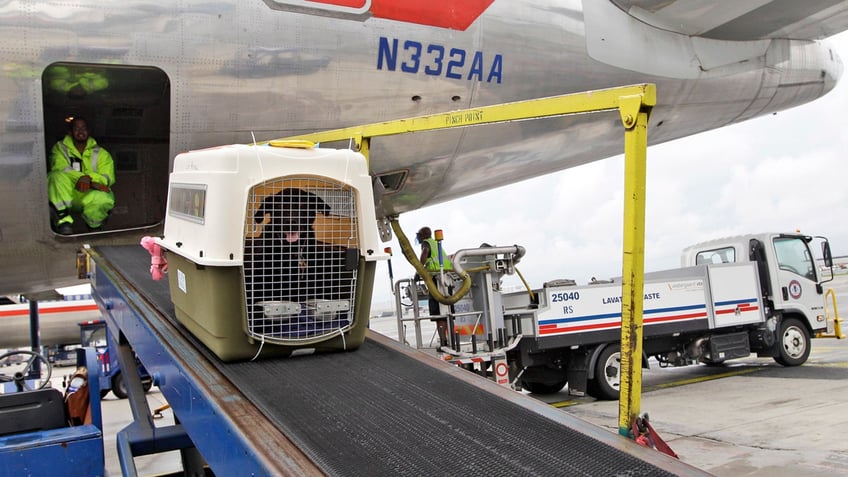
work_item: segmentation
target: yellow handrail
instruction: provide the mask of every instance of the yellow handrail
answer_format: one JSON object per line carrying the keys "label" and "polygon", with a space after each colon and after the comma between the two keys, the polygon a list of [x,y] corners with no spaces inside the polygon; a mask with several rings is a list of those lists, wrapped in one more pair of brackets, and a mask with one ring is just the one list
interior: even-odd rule
{"label": "yellow handrail", "polygon": [[[829,334],[826,332],[820,332],[816,334],[816,338],[830,338],[845,339],[846,335],[842,332],[841,325],[841,320],[838,314],[838,309],[836,297],[834,289],[830,288],[825,293],[825,310],[827,323],[833,320],[834,324],[834,334]],[[833,315],[831,318],[831,310],[828,304],[828,296],[833,305]]]}

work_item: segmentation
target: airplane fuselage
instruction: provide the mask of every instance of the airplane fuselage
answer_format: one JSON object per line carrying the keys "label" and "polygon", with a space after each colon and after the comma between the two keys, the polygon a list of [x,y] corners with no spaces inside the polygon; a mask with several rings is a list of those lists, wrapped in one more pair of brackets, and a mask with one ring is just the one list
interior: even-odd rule
{"label": "airplane fuselage", "polygon": [[[91,296],[85,299],[72,301],[46,301],[38,304],[39,342],[42,346],[73,344],[80,343],[80,331],[78,323],[85,321],[101,319],[101,314]],[[0,348],[16,348],[31,344],[30,323],[30,303],[0,305]]]}
{"label": "airplane fuselage", "polygon": [[[732,41],[677,34],[641,24],[607,1],[584,12],[584,1],[477,1],[456,13],[447,2],[434,2],[420,10],[396,1],[348,2],[275,1],[271,0],[158,2],[152,1],[84,0],[66,4],[34,1],[3,2],[0,8],[0,109],[3,125],[0,149],[0,256],[4,262],[0,291],[14,294],[76,283],[73,253],[82,244],[134,243],[142,235],[160,234],[172,161],[178,152],[229,143],[246,143],[302,133],[519,100],[645,82],[657,83],[658,103],[651,115],[649,141],[653,145],[812,101],[831,89],[842,68],[837,56],[815,41],[780,39]],[[622,151],[620,119],[613,112],[382,139],[372,144],[371,171],[387,187],[377,216],[397,214],[615,155]],[[52,229],[46,182],[49,148],[63,136],[64,117],[85,115],[92,124],[91,135],[116,158],[116,205],[102,233],[60,236]],[[638,42],[627,43],[625,34],[662,40],[663,57]],[[633,51],[606,52],[605,42],[632,44]],[[611,28],[624,21],[632,30]]]}

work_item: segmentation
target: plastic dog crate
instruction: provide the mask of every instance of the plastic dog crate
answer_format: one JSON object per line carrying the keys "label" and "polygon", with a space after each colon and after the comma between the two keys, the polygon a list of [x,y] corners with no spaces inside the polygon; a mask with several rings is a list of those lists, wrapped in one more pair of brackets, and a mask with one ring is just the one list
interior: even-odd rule
{"label": "plastic dog crate", "polygon": [[371,179],[365,158],[357,152],[280,143],[263,146],[233,145],[178,154],[171,176],[164,236],[156,241],[168,251],[170,288],[178,319],[224,362],[304,352],[351,350],[362,344],[367,326],[376,260],[387,258],[379,246]]}

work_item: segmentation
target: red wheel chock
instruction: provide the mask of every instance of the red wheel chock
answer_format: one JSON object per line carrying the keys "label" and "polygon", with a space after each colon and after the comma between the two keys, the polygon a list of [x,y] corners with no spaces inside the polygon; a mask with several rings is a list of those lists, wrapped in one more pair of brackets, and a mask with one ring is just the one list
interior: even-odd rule
{"label": "red wheel chock", "polygon": [[647,413],[643,413],[634,419],[631,429],[632,435],[635,441],[639,444],[659,451],[675,458],[679,457],[658,434],[649,423],[649,417]]}

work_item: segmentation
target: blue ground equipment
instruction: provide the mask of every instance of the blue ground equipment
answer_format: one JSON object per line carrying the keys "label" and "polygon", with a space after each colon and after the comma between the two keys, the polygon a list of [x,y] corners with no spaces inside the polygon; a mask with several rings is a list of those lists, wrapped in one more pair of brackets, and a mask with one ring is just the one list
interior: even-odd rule
{"label": "blue ground equipment", "polygon": [[[89,386],[90,423],[70,427],[62,391],[50,387],[50,364],[43,356],[27,351],[17,351],[0,356],[0,360],[6,359],[9,354],[27,354],[25,364],[12,375],[0,374],[0,379],[7,384],[4,394],[0,394],[0,455],[0,477],[28,475],[105,476],[102,425],[98,380],[90,380]],[[96,373],[98,367],[95,349],[79,350],[89,375]],[[40,367],[45,367],[43,374],[36,371]]]}
{"label": "blue ground equipment", "polygon": [[[79,323],[80,331],[80,342],[83,347],[90,347],[95,349],[97,354],[97,360],[100,365],[98,375],[99,379],[100,396],[105,397],[110,390],[118,399],[125,399],[128,393],[126,383],[117,358],[117,354],[111,351],[113,347],[112,337],[104,320],[92,320]],[[152,378],[136,356],[137,373],[141,376],[144,393],[148,392],[152,386]]]}

